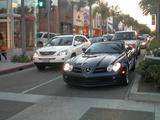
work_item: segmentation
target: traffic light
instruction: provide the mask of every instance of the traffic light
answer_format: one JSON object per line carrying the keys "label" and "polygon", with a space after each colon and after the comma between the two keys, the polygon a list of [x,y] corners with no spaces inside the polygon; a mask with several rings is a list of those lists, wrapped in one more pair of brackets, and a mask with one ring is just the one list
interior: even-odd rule
{"label": "traffic light", "polygon": [[51,10],[54,10],[54,5],[53,0],[50,0],[50,6]]}
{"label": "traffic light", "polygon": [[38,6],[37,4],[38,8],[45,8],[46,4],[46,0],[38,0]]}

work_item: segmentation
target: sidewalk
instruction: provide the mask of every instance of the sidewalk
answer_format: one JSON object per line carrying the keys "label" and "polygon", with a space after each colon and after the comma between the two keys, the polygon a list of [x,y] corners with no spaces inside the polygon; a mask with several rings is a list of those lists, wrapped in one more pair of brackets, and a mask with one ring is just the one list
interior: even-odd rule
{"label": "sidewalk", "polygon": [[[11,62],[11,56],[16,55],[20,55],[21,53],[21,49],[15,49],[7,51],[7,56],[8,60],[4,60],[3,56],[1,56],[2,60],[0,62],[0,75],[9,73],[14,72],[28,68],[34,66],[34,64],[32,62],[28,63],[15,63]],[[32,56],[34,51],[27,51],[26,54]]]}

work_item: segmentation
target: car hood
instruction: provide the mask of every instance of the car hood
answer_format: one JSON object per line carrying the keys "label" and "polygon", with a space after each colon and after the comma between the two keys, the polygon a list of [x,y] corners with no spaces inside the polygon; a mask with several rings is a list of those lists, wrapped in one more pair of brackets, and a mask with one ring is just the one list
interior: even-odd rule
{"label": "car hood", "polygon": [[71,46],[53,46],[47,47],[49,46],[45,46],[43,47],[38,49],[37,51],[39,52],[43,52],[52,51],[57,52],[65,50],[69,50],[73,47]]}
{"label": "car hood", "polygon": [[83,65],[92,67],[96,68],[94,67],[106,67],[112,63],[118,58],[119,58],[120,54],[102,54],[88,55],[82,54],[78,56],[77,57],[72,59],[72,62],[74,66],[83,66]]}

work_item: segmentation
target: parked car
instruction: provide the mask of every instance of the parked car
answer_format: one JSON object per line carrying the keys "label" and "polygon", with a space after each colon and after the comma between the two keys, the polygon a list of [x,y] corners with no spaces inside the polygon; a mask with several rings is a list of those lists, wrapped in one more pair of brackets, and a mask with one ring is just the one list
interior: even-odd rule
{"label": "parked car", "polygon": [[141,48],[143,49],[147,48],[148,44],[148,41],[146,37],[140,36],[139,35],[138,39],[140,42]]}
{"label": "parked car", "polygon": [[[47,43],[48,39],[48,33],[46,32],[38,32],[37,34],[36,47],[42,47],[43,45]],[[55,37],[55,36],[60,34],[55,33],[49,33],[49,38]]]}
{"label": "parked car", "polygon": [[93,37],[89,38],[89,39],[92,44],[98,42],[103,42],[104,40],[104,38],[102,37]]}
{"label": "parked car", "polygon": [[115,34],[104,34],[103,37],[105,41],[111,41],[114,35]]}
{"label": "parked car", "polygon": [[141,51],[140,46],[141,48],[140,42],[137,38],[137,34],[136,31],[119,31],[117,32],[116,32],[113,38],[113,40],[120,41],[118,40],[123,40],[124,41],[126,45],[131,46],[134,50],[137,58],[139,54],[140,56]]}
{"label": "parked car", "polygon": [[49,40],[44,47],[37,49],[35,53],[34,52],[33,61],[34,63],[39,70],[44,70],[46,66],[52,66],[54,64],[63,63],[68,59],[78,55],[83,52],[82,51],[82,50],[87,49],[90,45],[91,44],[90,42],[85,36],[81,35],[60,35],[62,36],[57,36]]}
{"label": "parked car", "polygon": [[149,34],[142,34],[142,37],[144,37],[148,40],[146,41],[150,41],[151,37]]}
{"label": "parked car", "polygon": [[132,48],[130,47],[125,48],[125,43],[123,42],[119,42],[115,41],[113,42],[100,42],[92,44],[84,53],[78,56],[73,58],[66,61],[63,68],[63,78],[66,83],[70,85],[81,86],[102,86],[115,84],[119,84],[128,85],[129,83],[129,79],[128,75],[130,70],[134,70],[135,69],[136,59],[135,55],[132,51]]}

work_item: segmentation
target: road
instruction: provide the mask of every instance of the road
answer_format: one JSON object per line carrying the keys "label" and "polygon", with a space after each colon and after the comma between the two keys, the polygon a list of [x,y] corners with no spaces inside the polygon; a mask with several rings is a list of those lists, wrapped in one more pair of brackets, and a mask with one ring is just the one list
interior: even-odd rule
{"label": "road", "polygon": [[115,86],[97,87],[91,88],[75,87],[71,87],[67,85],[63,81],[60,68],[56,68],[48,69],[44,71],[38,71],[34,66],[33,68],[1,76],[0,77],[0,120],[4,120],[27,108],[28,107],[38,102],[39,98],[49,96],[73,97],[87,98],[110,99],[115,99],[120,100],[128,99],[128,95],[133,83],[135,72],[131,72],[129,76],[131,83],[127,86]]}

